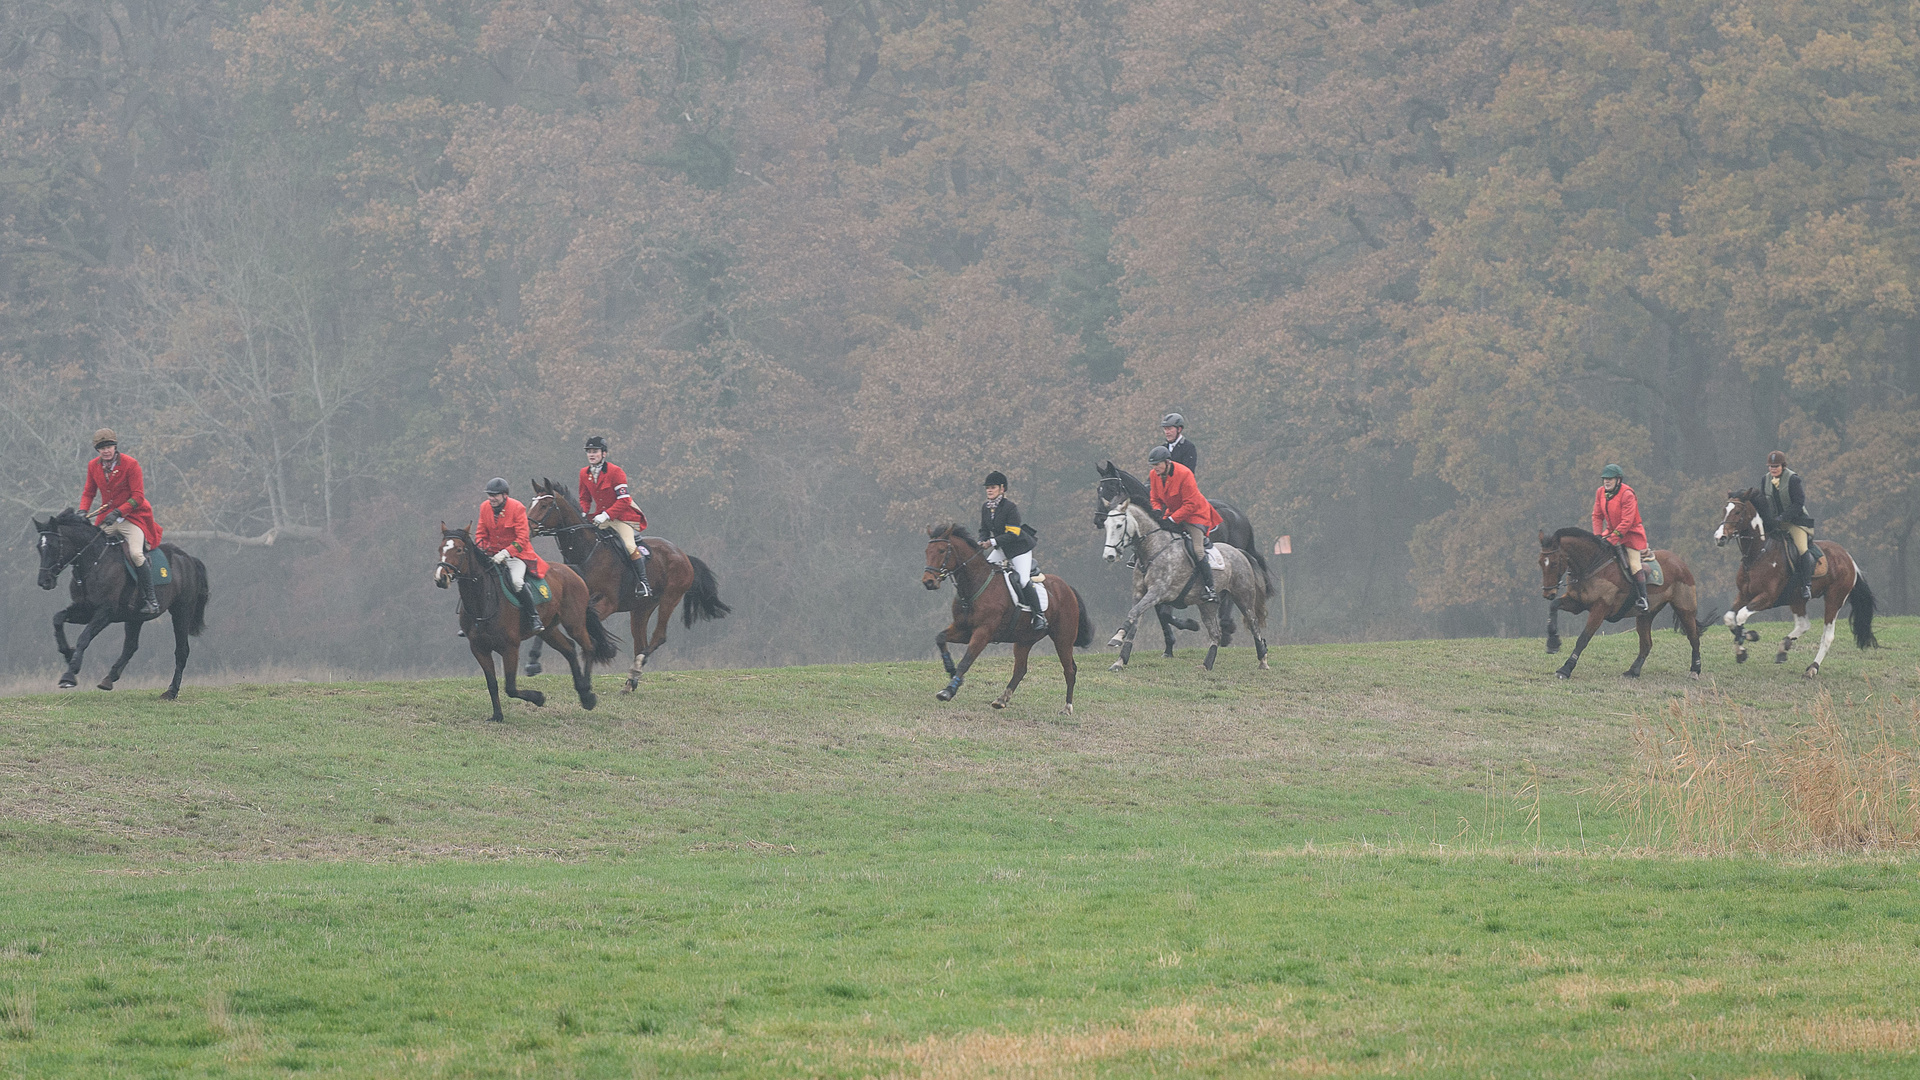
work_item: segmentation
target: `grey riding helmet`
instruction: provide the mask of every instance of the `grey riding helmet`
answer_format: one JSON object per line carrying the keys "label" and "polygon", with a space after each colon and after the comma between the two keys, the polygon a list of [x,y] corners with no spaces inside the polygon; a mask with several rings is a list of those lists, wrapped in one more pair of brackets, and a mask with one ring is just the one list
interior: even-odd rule
{"label": "grey riding helmet", "polygon": [[1170,412],[1161,419],[1160,427],[1174,427],[1184,429],[1184,420],[1181,414],[1177,412]]}
{"label": "grey riding helmet", "polygon": [[500,477],[494,477],[487,484],[485,490],[488,495],[493,495],[497,494],[504,495],[509,493],[509,486],[507,481]]}

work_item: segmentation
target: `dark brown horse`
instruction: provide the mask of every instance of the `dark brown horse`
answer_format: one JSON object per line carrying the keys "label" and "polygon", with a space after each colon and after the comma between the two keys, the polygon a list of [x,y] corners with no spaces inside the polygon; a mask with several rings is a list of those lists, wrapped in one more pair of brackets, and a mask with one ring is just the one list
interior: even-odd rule
{"label": "dark brown horse", "polygon": [[[1071,714],[1077,667],[1073,648],[1089,646],[1095,631],[1076,590],[1052,574],[1041,579],[1051,602],[1045,613],[1050,629],[1036,634],[1031,617],[1015,606],[1004,572],[986,560],[984,550],[962,525],[948,524],[930,528],[922,585],[931,592],[951,577],[957,588],[950,625],[936,635],[936,645],[951,680],[936,696],[939,701],[951,701],[963,684],[966,672],[991,642],[1014,643],[1015,667],[1003,694],[991,704],[996,709],[1005,708],[1027,671],[1029,650],[1037,643],[1051,637],[1063,669],[1066,687],[1065,714]],[[966,653],[956,666],[946,646],[965,641]]]}
{"label": "dark brown horse", "polygon": [[[1547,652],[1559,652],[1558,612],[1588,612],[1587,623],[1565,663],[1555,672],[1560,679],[1570,679],[1581,653],[1602,624],[1635,615],[1640,642],[1639,654],[1624,676],[1638,678],[1651,649],[1653,618],[1670,603],[1678,626],[1687,634],[1692,650],[1690,673],[1696,679],[1702,670],[1695,580],[1683,558],[1668,550],[1654,550],[1653,558],[1664,573],[1664,584],[1648,586],[1649,611],[1640,614],[1634,608],[1634,594],[1612,546],[1581,528],[1563,528],[1550,536],[1542,530],[1539,535],[1544,596],[1550,600]],[[1559,594],[1563,579],[1569,582],[1564,597]]]}
{"label": "dark brown horse", "polygon": [[[566,562],[587,582],[592,609],[602,620],[622,611],[629,612],[634,657],[623,692],[636,690],[646,660],[664,644],[672,614],[684,602],[683,623],[690,628],[700,619],[720,620],[732,609],[718,598],[716,578],[706,564],[659,537],[636,538],[652,552],[648,565],[652,595],[640,598],[624,585],[628,560],[616,537],[587,521],[570,495],[551,479],[531,482],[536,495],[528,506],[529,521],[536,535],[554,535]],[[530,656],[527,674],[538,674],[538,644]],[[647,632],[648,618],[658,614],[651,636]]]}
{"label": "dark brown horse", "polygon": [[[473,655],[485,674],[493,709],[490,721],[504,721],[492,654],[500,652],[505,666],[506,695],[544,707],[544,693],[517,690],[516,679],[520,643],[524,640],[521,609],[510,602],[495,566],[480,552],[467,529],[449,529],[441,523],[442,541],[434,581],[440,589],[457,582],[461,599],[460,624]],[[540,636],[567,657],[581,705],[589,711],[598,703],[591,686],[592,663],[610,661],[617,655],[615,644],[588,603],[588,589],[578,575],[564,565],[551,567],[546,581],[551,597],[537,608],[546,628]]]}
{"label": "dark brown horse", "polygon": [[[1746,642],[1759,640],[1759,634],[1744,627],[1752,614],[1787,603],[1795,617],[1794,626],[1783,639],[1774,662],[1785,663],[1790,649],[1811,624],[1806,615],[1808,602],[1797,587],[1789,588],[1788,543],[1782,527],[1762,510],[1765,504],[1758,489],[1729,493],[1723,520],[1713,535],[1720,546],[1737,538],[1743,558],[1736,579],[1738,598],[1723,620],[1736,641],[1736,662],[1747,661]],[[1804,673],[1809,678],[1817,676],[1834,638],[1834,624],[1842,606],[1852,601],[1851,628],[1859,649],[1878,647],[1872,628],[1876,600],[1857,564],[1843,547],[1830,541],[1813,541],[1817,559],[1811,587],[1814,596],[1824,598],[1824,629],[1816,656]]]}
{"label": "dark brown horse", "polygon": [[[62,570],[72,566],[71,604],[54,616],[55,643],[68,664],[57,685],[62,689],[75,687],[85,651],[100,632],[115,621],[126,625],[123,650],[97,688],[111,691],[138,647],[144,622],[159,617],[141,614],[139,589],[127,564],[124,549],[77,511],[70,508],[44,522],[35,520],[40,558],[38,584],[42,589],[53,590]],[[173,623],[175,665],[170,685],[161,697],[176,700],[190,652],[188,638],[203,632],[210,587],[205,565],[173,544],[160,545],[169,562],[167,582],[155,584],[155,598]],[[64,630],[64,623],[85,624],[77,642],[69,647]]]}

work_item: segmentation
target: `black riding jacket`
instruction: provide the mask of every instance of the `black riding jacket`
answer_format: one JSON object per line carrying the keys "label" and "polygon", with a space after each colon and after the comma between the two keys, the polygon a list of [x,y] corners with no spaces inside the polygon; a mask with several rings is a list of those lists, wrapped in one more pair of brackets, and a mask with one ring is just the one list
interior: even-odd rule
{"label": "black riding jacket", "polygon": [[1763,476],[1760,488],[1763,499],[1767,500],[1774,517],[1781,522],[1811,529],[1816,523],[1805,508],[1805,495],[1801,477],[1792,470],[1783,468],[1780,487],[1775,489],[1770,475]]}
{"label": "black riding jacket", "polygon": [[1034,549],[1037,530],[1023,524],[1018,507],[1011,499],[1002,497],[996,506],[988,501],[982,503],[980,534],[982,539],[993,539],[1001,552],[1009,558]]}
{"label": "black riding jacket", "polygon": [[1197,448],[1191,440],[1185,437],[1184,433],[1172,443],[1167,444],[1172,460],[1186,467],[1197,475]]}

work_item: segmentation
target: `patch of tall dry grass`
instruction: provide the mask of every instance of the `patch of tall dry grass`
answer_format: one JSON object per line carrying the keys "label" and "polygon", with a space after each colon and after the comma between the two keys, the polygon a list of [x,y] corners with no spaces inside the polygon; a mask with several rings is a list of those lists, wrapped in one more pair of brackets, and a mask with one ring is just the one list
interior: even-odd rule
{"label": "patch of tall dry grass", "polygon": [[1609,802],[1629,821],[1629,847],[1701,854],[1888,851],[1920,847],[1920,704],[1890,698],[1849,718],[1825,694],[1791,723],[1772,731],[1757,717],[1723,695],[1690,695],[1668,703],[1664,715],[1636,716],[1633,726],[1634,764],[1631,774],[1608,789]]}

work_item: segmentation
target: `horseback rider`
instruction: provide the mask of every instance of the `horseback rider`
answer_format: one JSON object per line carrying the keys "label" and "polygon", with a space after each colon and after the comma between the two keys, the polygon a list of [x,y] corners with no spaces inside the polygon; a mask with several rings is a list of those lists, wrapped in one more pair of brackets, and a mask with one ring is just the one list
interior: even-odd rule
{"label": "horseback rider", "polygon": [[[93,446],[98,455],[89,462],[79,510],[105,532],[121,541],[135,569],[134,575],[142,596],[139,614],[152,616],[160,613],[153,583],[145,571],[147,548],[160,546],[163,533],[145,496],[141,465],[133,456],[118,452],[117,436],[111,429],[103,428],[94,433]],[[96,493],[102,504],[95,514],[88,513]]]}
{"label": "horseback rider", "polygon": [[1161,428],[1165,443],[1174,461],[1182,465],[1189,471],[1197,475],[1197,446],[1184,436],[1184,418],[1179,412],[1169,412],[1162,418]]}
{"label": "horseback rider", "polygon": [[1812,529],[1816,523],[1806,510],[1804,488],[1800,475],[1786,467],[1786,454],[1777,450],[1770,453],[1767,460],[1768,477],[1760,485],[1762,496],[1767,502],[1773,518],[1778,522],[1793,546],[1796,557],[1792,560],[1793,578],[1799,583],[1803,599],[1811,599],[1811,587],[1816,561],[1811,545]]}
{"label": "horseback rider", "polygon": [[1188,556],[1203,584],[1202,602],[1218,602],[1211,565],[1204,554],[1208,536],[1223,522],[1218,513],[1200,492],[1191,469],[1175,461],[1170,445],[1159,445],[1148,452],[1150,505],[1161,514],[1164,522],[1174,522],[1182,536]]}
{"label": "horseback rider", "polygon": [[525,506],[509,496],[509,486],[505,478],[495,477],[486,484],[486,498],[479,510],[474,537],[475,545],[497,565],[504,565],[510,577],[513,590],[520,599],[524,610],[532,619],[532,634],[541,633],[545,628],[526,583],[526,574],[530,563],[537,578],[546,578],[549,567],[532,547],[530,526]]}
{"label": "horseback rider", "polygon": [[1603,469],[1592,512],[1593,531],[1603,542],[1622,547],[1637,611],[1648,612],[1647,575],[1642,560],[1652,553],[1633,489],[1624,483],[1624,472],[1618,464],[1608,464]]}
{"label": "horseback rider", "polygon": [[627,477],[623,469],[607,460],[609,449],[605,437],[594,435],[585,441],[586,465],[580,470],[578,499],[582,514],[588,516],[595,526],[616,536],[636,572],[639,598],[650,597],[653,593],[647,575],[645,554],[638,549],[636,535],[647,527],[647,519],[631,498]]}
{"label": "horseback rider", "polygon": [[985,559],[994,565],[1011,567],[1017,579],[1021,608],[1032,615],[1034,633],[1047,633],[1048,623],[1040,609],[1037,593],[1031,581],[1033,552],[1038,533],[1034,527],[1023,523],[1017,505],[1006,497],[1008,482],[1004,474],[996,470],[986,476],[984,486],[987,498],[982,504],[980,532],[983,544],[989,548]]}

